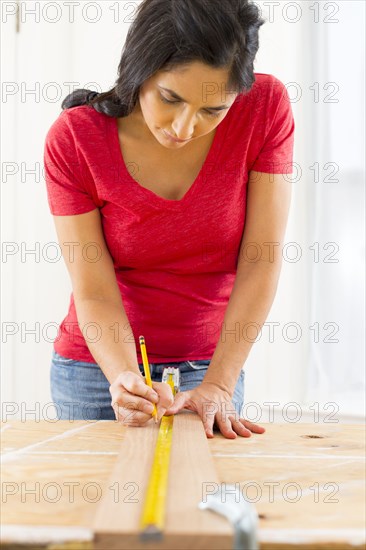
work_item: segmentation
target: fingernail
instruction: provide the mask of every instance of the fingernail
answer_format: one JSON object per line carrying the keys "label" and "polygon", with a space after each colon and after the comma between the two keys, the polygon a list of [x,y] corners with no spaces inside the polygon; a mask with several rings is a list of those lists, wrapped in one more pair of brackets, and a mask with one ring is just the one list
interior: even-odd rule
{"label": "fingernail", "polygon": [[152,393],[151,396],[151,397],[153,400],[153,401],[157,402],[159,399],[158,395],[156,393]]}

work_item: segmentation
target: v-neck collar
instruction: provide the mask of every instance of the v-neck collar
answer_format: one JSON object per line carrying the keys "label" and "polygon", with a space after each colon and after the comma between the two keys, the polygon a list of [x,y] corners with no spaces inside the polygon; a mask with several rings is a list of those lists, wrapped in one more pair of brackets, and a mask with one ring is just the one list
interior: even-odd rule
{"label": "v-neck collar", "polygon": [[110,153],[118,175],[129,183],[129,188],[133,191],[136,198],[150,202],[157,206],[172,209],[178,209],[184,206],[190,202],[198,191],[205,179],[205,173],[212,162],[217,163],[222,149],[221,145],[225,138],[229,121],[229,113],[217,126],[213,141],[199,173],[194,181],[183,197],[179,200],[167,199],[144,187],[133,178],[127,169],[120,145],[118,127],[118,120],[114,117],[110,117],[110,132],[108,132],[110,139]]}

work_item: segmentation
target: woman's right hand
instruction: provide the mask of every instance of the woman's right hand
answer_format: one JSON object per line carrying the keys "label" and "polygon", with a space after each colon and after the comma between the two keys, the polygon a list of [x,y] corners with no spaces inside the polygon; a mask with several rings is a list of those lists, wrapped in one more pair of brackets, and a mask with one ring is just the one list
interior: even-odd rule
{"label": "woman's right hand", "polygon": [[166,410],[174,404],[174,397],[170,385],[163,382],[152,382],[153,389],[147,385],[143,376],[131,371],[125,371],[118,375],[109,388],[112,399],[111,404],[115,412],[116,420],[124,425],[135,426],[142,426],[152,419],[153,404],[157,404],[158,421],[164,415]]}

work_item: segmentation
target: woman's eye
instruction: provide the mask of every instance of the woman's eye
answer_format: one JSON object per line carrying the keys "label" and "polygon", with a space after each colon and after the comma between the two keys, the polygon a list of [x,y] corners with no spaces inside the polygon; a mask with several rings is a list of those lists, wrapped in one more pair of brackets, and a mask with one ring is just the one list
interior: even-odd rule
{"label": "woman's eye", "polygon": [[179,102],[177,101],[171,101],[162,96],[160,96],[162,102],[170,104],[177,103]]}
{"label": "woman's eye", "polygon": [[[172,104],[180,103],[179,102],[179,100],[173,101],[169,100],[163,96],[161,95],[160,94],[160,98],[163,103]],[[219,112],[206,111],[206,115],[207,114],[212,117],[215,118],[221,115],[220,114]]]}
{"label": "woman's eye", "polygon": [[215,118],[219,116],[220,114],[220,112],[215,112],[207,111],[207,113],[210,117],[211,116]]}

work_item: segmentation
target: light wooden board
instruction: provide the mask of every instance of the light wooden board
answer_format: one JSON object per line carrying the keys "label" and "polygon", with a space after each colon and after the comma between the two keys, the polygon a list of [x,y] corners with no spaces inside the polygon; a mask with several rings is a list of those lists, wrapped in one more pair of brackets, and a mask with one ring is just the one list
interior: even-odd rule
{"label": "light wooden board", "polygon": [[256,505],[260,520],[259,539],[263,548],[294,548],[303,545],[310,549],[366,547],[365,514],[365,427],[361,425],[323,424],[262,424],[266,429],[265,434],[253,436],[245,441],[235,439],[224,450],[221,439],[212,439],[210,446],[219,477],[227,483],[239,483],[244,495]]}
{"label": "light wooden board", "polygon": [[[207,442],[219,482],[233,484],[237,483],[255,505],[259,515],[259,539],[261,548],[266,550],[295,548],[308,549],[365,548],[365,429],[363,425],[353,425],[324,423],[310,424],[283,424],[261,423],[266,429],[265,434],[254,434],[249,438],[226,439],[218,433]],[[1,471],[2,491],[1,538],[2,544],[23,547],[31,543],[33,548],[93,548],[93,525],[102,499],[114,493],[108,487],[111,476],[117,467],[118,456],[128,429],[147,433],[147,427],[126,429],[114,421],[77,421],[35,422],[10,421],[1,425],[2,464]],[[39,485],[39,501],[25,489],[34,489],[36,481]],[[50,502],[55,495],[51,484],[57,484],[61,491],[57,501]],[[74,483],[74,499],[70,500],[70,483]],[[269,487],[275,483],[273,496],[272,503]],[[15,491],[5,497],[4,489]],[[289,500],[299,495],[297,502]]]}
{"label": "light wooden board", "polygon": [[98,510],[93,528],[96,536],[96,548],[101,550],[148,549],[157,548],[167,550],[203,549],[224,550],[233,548],[233,529],[226,518],[206,510],[200,510],[198,506],[206,483],[218,487],[219,481],[200,418],[195,414],[185,411],[174,418],[172,446],[170,462],[170,470],[164,537],[161,542],[141,542],[138,535],[140,518],[158,432],[158,428],[151,423],[143,429],[130,427],[122,444],[117,462],[108,483],[109,486],[129,487],[129,498],[115,498],[115,494],[107,493]]}

